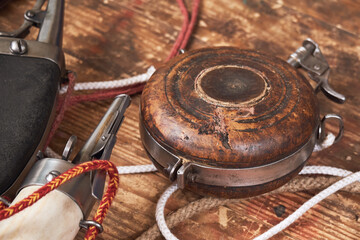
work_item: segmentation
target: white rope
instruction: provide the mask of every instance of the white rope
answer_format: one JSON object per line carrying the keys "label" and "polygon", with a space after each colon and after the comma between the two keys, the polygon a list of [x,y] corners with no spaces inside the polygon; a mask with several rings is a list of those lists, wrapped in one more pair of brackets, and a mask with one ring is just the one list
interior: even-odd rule
{"label": "white rope", "polygon": [[316,143],[316,144],[313,151],[316,152],[324,150],[324,149],[329,147],[332,146],[335,141],[335,135],[331,133],[328,133],[324,141],[320,144]]}
{"label": "white rope", "polygon": [[[345,178],[340,180],[319,193],[306,202],[298,209],[292,214],[282,221],[277,225],[268,230],[268,231],[257,237],[253,240],[262,240],[267,239],[275,235],[286,228],[303,215],[307,211],[315,205],[332,194],[346,186],[356,181],[360,181],[360,171],[354,174],[350,171],[338,168],[325,166],[306,166],[299,174],[319,174],[337,176],[343,177],[348,176]],[[170,197],[178,188],[177,184],[173,183],[170,187],[167,188],[160,198],[157,204],[156,211],[156,220],[160,231],[166,240],[179,240],[171,232],[166,223],[164,213],[165,206],[167,201]]]}
{"label": "white rope", "polygon": [[360,181],[360,171],[359,171],[344,178],[335,183],[319,193],[306,202],[299,208],[293,213],[286,218],[278,224],[270,229],[266,232],[255,238],[254,240],[261,240],[268,239],[286,228],[299,218],[308,210],[315,205],[332,194],[344,187],[356,181]]}
{"label": "white rope", "polygon": [[[76,83],[74,87],[75,92],[76,91],[85,90],[104,89],[119,88],[141,83],[148,81],[152,75],[155,71],[156,70],[154,66],[150,66],[147,71],[146,73],[138,75],[128,78],[117,80],[106,81],[92,82]],[[67,86],[65,86],[60,89],[60,94],[64,94],[67,90]]]}
{"label": "white rope", "polygon": [[145,165],[127,166],[118,166],[117,169],[120,175],[121,174],[126,174],[143,173],[153,172],[157,171],[156,167],[152,164],[148,164],[150,165]]}
{"label": "white rope", "polygon": [[165,192],[163,193],[158,201],[156,208],[156,220],[160,231],[166,240],[178,240],[171,232],[166,223],[164,214],[164,210],[166,203],[169,198],[178,188],[178,187],[175,181],[171,186],[167,188]]}
{"label": "white rope", "polygon": [[[356,181],[360,181],[360,172],[353,173],[350,171],[334,167],[324,166],[306,166],[299,174],[305,175],[306,174],[318,174],[345,177],[319,193],[306,202],[299,208],[297,210],[282,221],[264,233],[254,239],[255,240],[265,240],[275,235],[286,228],[303,215],[307,211],[321,201],[342,188]],[[178,187],[175,181],[171,186],[167,188],[158,201],[156,209],[156,220],[160,231],[166,240],[179,240],[171,232],[166,223],[164,212],[165,206],[167,201],[170,197],[178,188]],[[125,166],[119,166],[117,167],[119,174],[145,173],[157,171],[156,167],[152,164],[147,165]],[[315,146],[314,151],[319,151],[332,145],[334,141],[335,137],[329,134],[323,144]],[[47,153],[50,155],[57,154],[51,149],[47,147]]]}
{"label": "white rope", "polygon": [[334,167],[324,166],[305,166],[299,174],[305,175],[306,174],[316,174],[329,175],[341,177],[345,177],[353,173],[353,172],[343,169]]}

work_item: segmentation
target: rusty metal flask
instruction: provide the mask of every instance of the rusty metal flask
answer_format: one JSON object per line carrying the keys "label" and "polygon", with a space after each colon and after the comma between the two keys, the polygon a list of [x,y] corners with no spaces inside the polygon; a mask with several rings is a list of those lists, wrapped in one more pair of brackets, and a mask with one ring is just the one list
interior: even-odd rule
{"label": "rusty metal flask", "polygon": [[286,183],[300,171],[310,156],[318,139],[318,132],[321,125],[318,100],[312,87],[304,76],[288,63],[278,58],[254,51],[249,51],[231,47],[201,49],[188,52],[173,59],[157,70],[144,88],[141,100],[140,120],[140,130],[144,147],[156,167],[182,188],[186,188],[203,195],[211,195],[221,197],[247,197],[270,191]]}

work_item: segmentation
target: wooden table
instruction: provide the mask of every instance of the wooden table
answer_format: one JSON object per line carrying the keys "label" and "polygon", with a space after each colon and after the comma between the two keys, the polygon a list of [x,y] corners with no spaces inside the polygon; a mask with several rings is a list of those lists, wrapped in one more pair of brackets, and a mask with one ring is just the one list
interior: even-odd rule
{"label": "wooden table", "polygon": [[[304,1],[293,0],[263,1],[257,0],[249,1],[204,0],[201,4],[198,25],[187,49],[195,49],[208,46],[236,46],[242,48],[260,50],[286,59],[308,36],[318,42],[332,69],[330,82],[335,89],[347,97],[346,103],[342,105],[335,104],[325,98],[322,94],[318,94],[322,114],[333,112],[341,114],[345,122],[345,134],[341,142],[321,152],[312,154],[308,165],[325,165],[334,166],[354,171],[360,171],[360,136],[359,132],[360,78],[359,60],[360,56],[360,0]],[[67,68],[76,71],[78,75],[78,82],[112,80],[131,76],[145,72],[149,66],[159,67],[167,56],[181,27],[182,17],[178,6],[175,1],[155,0],[100,0],[72,0],[66,2],[66,10],[63,42]],[[238,203],[219,207],[205,213],[200,213],[176,226],[172,231],[179,239],[251,239],[273,226],[293,212],[303,203],[314,195],[317,191],[307,191],[269,196],[261,196],[251,200],[239,200]],[[154,215],[157,200],[171,182],[159,173],[148,174],[125,175],[120,177],[120,188],[104,224],[105,232],[99,235],[98,239],[135,239],[156,222]],[[313,208],[283,232],[275,236],[274,239],[360,239],[360,195],[341,192],[334,194]],[[76,105],[66,112],[65,117],[51,144],[52,149],[60,153],[69,137],[73,134],[79,136],[75,153],[82,146],[106,110],[112,100],[93,102],[87,102]],[[131,105],[126,114],[126,118],[118,134],[118,139],[111,160],[118,165],[137,165],[150,163],[142,147],[138,127],[138,107],[140,95],[135,95]],[[9,30],[21,25],[23,12],[32,7],[35,1],[14,0],[0,11],[0,29]],[[168,201],[166,213],[174,211],[192,201],[202,197],[187,191],[179,191]],[[280,205],[285,206],[285,213],[278,217],[273,210]],[[33,30],[29,38],[35,38],[37,32]],[[188,9],[191,10],[191,0],[186,0]],[[337,129],[335,124],[328,127],[333,130]],[[80,239],[84,235],[82,231],[76,239]]]}

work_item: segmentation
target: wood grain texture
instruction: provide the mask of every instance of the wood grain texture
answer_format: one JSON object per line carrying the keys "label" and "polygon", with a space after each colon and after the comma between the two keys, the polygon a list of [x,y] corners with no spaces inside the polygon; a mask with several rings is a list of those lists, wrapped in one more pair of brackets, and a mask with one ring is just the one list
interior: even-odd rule
{"label": "wood grain texture", "polygon": [[[257,0],[249,1],[203,0],[200,6],[200,20],[188,48],[193,49],[214,46],[234,46],[246,49],[255,49],[285,59],[308,37],[318,42],[332,69],[330,80],[333,88],[346,96],[346,104],[338,105],[327,100],[322,94],[318,95],[322,115],[331,112],[342,114],[345,122],[345,135],[339,143],[324,151],[312,154],[308,164],[336,166],[354,171],[360,171],[360,137],[359,130],[360,114],[359,110],[360,100],[360,72],[359,68],[360,44],[358,24],[360,20],[360,2],[347,0],[319,1],[272,0],[266,1]],[[175,1],[131,0],[118,1],[112,0],[72,0],[66,2],[64,41],[67,68],[77,72],[79,82],[109,80],[145,72],[150,65],[159,67],[168,54],[181,26],[182,16]],[[310,192],[289,193],[246,200],[199,214],[174,228],[173,233],[180,239],[251,239],[279,222],[295,210],[304,202],[317,192]],[[98,239],[134,239],[155,223],[154,213],[157,199],[170,183],[165,177],[158,173],[120,176],[120,188],[104,224],[105,232],[99,235]],[[352,194],[336,193],[316,206],[274,239],[360,239],[360,196]],[[80,148],[99,121],[112,100],[82,103],[71,108],[67,113],[51,145],[57,152],[61,152],[68,138],[73,134],[77,135],[79,140],[75,152]],[[149,161],[141,145],[138,127],[139,96],[137,94],[126,114],[126,118],[118,134],[118,141],[113,152],[112,160],[118,165],[148,164]],[[14,0],[0,11],[0,29],[9,30],[21,25],[23,13],[33,5],[34,1]],[[166,208],[166,214],[200,197],[187,191],[178,191],[169,201]],[[279,217],[275,213],[274,208],[280,205],[285,206],[285,213]],[[336,123],[328,126],[329,130],[336,131]],[[35,38],[37,30],[33,30],[30,38]],[[190,10],[191,1],[187,0],[187,5]],[[82,231],[76,239],[84,237]]]}
{"label": "wood grain texture", "polygon": [[[319,123],[318,104],[310,84],[290,66],[280,59],[257,52],[245,51],[235,48],[224,47],[222,48],[205,48],[188,52],[172,60],[155,73],[144,88],[141,101],[141,111],[145,126],[157,142],[168,147],[170,151],[192,162],[218,167],[231,168],[244,168],[261,166],[275,162],[284,157],[293,153],[309,141]],[[210,75],[203,72],[221,66],[229,66],[233,69],[248,69],[247,72],[253,73],[262,78],[265,93],[258,99],[249,98],[252,102],[241,103],[231,102],[235,99],[223,101],[209,97],[207,93],[199,93],[198,82]],[[234,86],[227,87],[219,83],[221,77],[230,72],[229,67],[224,67],[222,73],[214,77],[220,86],[214,86],[229,95]],[[238,79],[246,79],[238,71],[236,77],[227,76],[226,83],[233,83]],[[238,86],[237,91],[242,88]]]}

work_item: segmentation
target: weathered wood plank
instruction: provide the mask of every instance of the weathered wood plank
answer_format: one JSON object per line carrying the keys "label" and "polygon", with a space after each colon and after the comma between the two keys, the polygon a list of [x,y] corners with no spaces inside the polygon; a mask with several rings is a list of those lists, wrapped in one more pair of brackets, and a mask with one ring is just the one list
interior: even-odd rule
{"label": "weathered wood plank", "polygon": [[[227,45],[260,50],[284,59],[299,46],[305,37],[310,37],[317,41],[332,68],[331,79],[334,88],[347,96],[347,102],[343,105],[333,104],[319,93],[322,114],[331,112],[340,113],[344,118],[346,131],[343,139],[336,145],[322,152],[313,154],[309,163],[342,167],[354,171],[360,170],[360,135],[359,131],[360,75],[358,64],[360,56],[360,44],[358,23],[360,16],[360,1],[259,1],[247,1],[205,0],[201,2],[199,22],[188,49],[194,49],[202,47]],[[64,34],[64,45],[67,67],[77,72],[79,82],[107,80],[129,76],[145,72],[150,65],[159,66],[167,56],[181,26],[182,16],[175,1],[139,0],[135,1],[93,0],[73,0],[66,2],[66,10]],[[199,214],[175,227],[172,232],[181,239],[250,239],[266,230],[286,217],[316,192],[304,192],[302,193],[289,193],[246,200]],[[154,213],[157,200],[169,184],[168,180],[159,173],[121,176],[119,192],[104,224],[105,232],[99,235],[99,239],[134,239],[155,223]],[[274,239],[359,239],[360,195],[337,193],[319,204],[286,230]],[[79,139],[75,152],[81,147],[106,110],[112,100],[105,101],[81,103],[69,109],[51,145],[57,152],[61,152],[68,137],[75,133]],[[138,111],[139,95],[133,97],[132,104],[126,114],[126,118],[118,134],[118,142],[113,152],[112,160],[118,165],[148,164],[150,162],[141,146],[138,127]],[[0,10],[0,29],[10,30],[20,25],[22,21],[21,17],[25,10],[31,8],[35,1],[13,0],[9,5]],[[173,211],[200,197],[196,194],[185,191],[176,193],[167,206],[167,212]],[[285,206],[285,213],[278,218],[273,209],[280,204]],[[336,130],[336,124],[329,125],[329,129]],[[34,39],[37,31],[33,31],[30,37]],[[192,1],[186,1],[189,10]],[[80,233],[77,239],[81,239],[84,233]]]}

